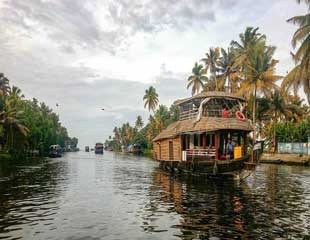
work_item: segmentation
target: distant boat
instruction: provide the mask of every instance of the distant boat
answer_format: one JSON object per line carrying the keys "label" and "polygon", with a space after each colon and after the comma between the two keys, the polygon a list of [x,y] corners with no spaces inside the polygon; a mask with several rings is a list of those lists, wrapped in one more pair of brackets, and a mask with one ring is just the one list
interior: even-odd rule
{"label": "distant boat", "polygon": [[102,143],[96,143],[95,148],[95,154],[103,154],[103,149],[104,147]]}
{"label": "distant boat", "polygon": [[85,146],[85,152],[89,152],[90,148],[89,150],[89,146]]}
{"label": "distant boat", "polygon": [[60,145],[51,145],[49,149],[49,157],[55,158],[63,156],[62,155],[62,150]]}
{"label": "distant boat", "polygon": [[141,147],[139,144],[131,144],[133,145],[129,145],[127,148],[127,151],[128,153],[139,154],[142,152]]}

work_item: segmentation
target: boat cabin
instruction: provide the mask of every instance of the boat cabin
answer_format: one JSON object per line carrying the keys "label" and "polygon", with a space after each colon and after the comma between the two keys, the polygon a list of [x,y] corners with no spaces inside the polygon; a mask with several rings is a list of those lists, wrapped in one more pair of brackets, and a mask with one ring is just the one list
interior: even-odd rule
{"label": "boat cabin", "polygon": [[96,143],[95,146],[95,154],[103,154],[103,150],[104,146],[102,143]]}
{"label": "boat cabin", "polygon": [[62,150],[61,146],[57,144],[58,145],[51,145],[49,148],[49,157],[55,158],[57,157],[61,157],[62,155]]}

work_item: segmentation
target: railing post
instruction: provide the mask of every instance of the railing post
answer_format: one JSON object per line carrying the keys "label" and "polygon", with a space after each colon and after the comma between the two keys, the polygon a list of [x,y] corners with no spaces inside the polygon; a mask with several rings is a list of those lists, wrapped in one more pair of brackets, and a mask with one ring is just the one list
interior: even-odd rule
{"label": "railing post", "polygon": [[216,131],[215,136],[215,159],[218,159],[218,134]]}

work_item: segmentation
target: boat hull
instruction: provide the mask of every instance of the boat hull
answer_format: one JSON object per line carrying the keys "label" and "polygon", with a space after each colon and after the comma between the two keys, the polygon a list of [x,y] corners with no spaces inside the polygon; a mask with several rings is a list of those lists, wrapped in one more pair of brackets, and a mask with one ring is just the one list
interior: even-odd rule
{"label": "boat hull", "polygon": [[95,154],[103,154],[103,149],[95,149]]}
{"label": "boat hull", "polygon": [[208,178],[219,177],[223,177],[242,178],[243,172],[246,171],[252,171],[253,169],[248,169],[248,165],[250,158],[250,154],[241,158],[232,160],[202,161],[204,160],[198,161],[163,161],[159,160],[160,164],[160,168],[166,171],[182,175],[188,175],[203,176]]}
{"label": "boat hull", "polygon": [[49,157],[52,158],[58,158],[62,157],[62,154],[60,153],[49,153]]}

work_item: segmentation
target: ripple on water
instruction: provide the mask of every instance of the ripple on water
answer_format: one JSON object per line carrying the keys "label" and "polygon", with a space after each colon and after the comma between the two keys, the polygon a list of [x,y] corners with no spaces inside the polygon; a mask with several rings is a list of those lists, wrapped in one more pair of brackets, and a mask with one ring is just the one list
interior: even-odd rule
{"label": "ripple on water", "polygon": [[157,168],[157,163],[146,158],[106,153],[100,156],[89,153],[68,153],[61,159],[50,159],[37,163],[20,164],[23,166],[10,168],[0,176],[0,239],[162,239],[300,239],[309,234],[310,224],[310,169],[301,167],[266,165],[260,165],[255,173],[243,183],[206,181],[200,179],[173,177]]}

